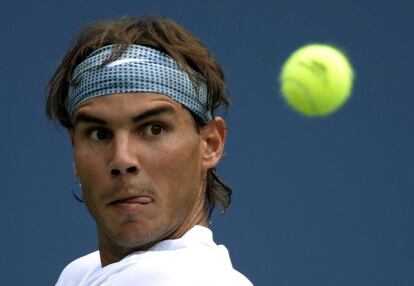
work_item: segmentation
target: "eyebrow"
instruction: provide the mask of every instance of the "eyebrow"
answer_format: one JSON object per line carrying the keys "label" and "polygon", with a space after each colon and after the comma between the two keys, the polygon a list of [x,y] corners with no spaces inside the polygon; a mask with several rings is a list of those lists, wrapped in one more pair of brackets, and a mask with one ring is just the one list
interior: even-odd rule
{"label": "eyebrow", "polygon": [[79,113],[81,114],[76,115],[75,120],[75,124],[73,125],[76,125],[82,122],[87,123],[95,123],[101,125],[106,125],[106,121],[102,119],[95,116],[90,115],[83,113]]}
{"label": "eyebrow", "polygon": [[[165,114],[175,114],[174,110],[172,107],[168,106],[160,106],[162,107],[157,107],[144,112],[141,114],[137,115],[132,118],[132,121],[136,123],[147,119],[151,117],[160,115]],[[87,123],[93,123],[101,125],[107,125],[107,122],[105,120],[95,116],[84,113],[79,113],[75,118],[75,125],[76,125],[82,122]]]}
{"label": "eyebrow", "polygon": [[162,106],[151,109],[145,112],[134,117],[133,117],[132,121],[135,122],[139,122],[149,118],[155,116],[166,114],[172,115],[176,113],[175,112],[174,109],[170,106],[169,106],[165,105],[167,106]]}

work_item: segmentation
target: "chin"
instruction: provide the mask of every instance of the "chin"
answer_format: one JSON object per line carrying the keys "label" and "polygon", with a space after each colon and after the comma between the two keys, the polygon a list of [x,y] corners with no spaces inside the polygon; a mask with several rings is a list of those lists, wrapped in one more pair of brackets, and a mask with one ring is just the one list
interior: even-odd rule
{"label": "chin", "polygon": [[160,241],[164,239],[171,233],[162,227],[155,228],[150,228],[140,227],[133,225],[125,226],[124,225],[123,229],[116,231],[106,229],[104,232],[104,240],[107,240],[108,242],[116,247],[129,250],[144,250],[150,247]]}

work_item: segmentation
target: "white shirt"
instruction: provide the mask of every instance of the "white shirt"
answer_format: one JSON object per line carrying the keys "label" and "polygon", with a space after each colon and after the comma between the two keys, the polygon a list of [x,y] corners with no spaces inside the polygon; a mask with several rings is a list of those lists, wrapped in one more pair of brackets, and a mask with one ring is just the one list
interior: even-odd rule
{"label": "white shirt", "polygon": [[253,284],[244,276],[233,268],[227,249],[222,245],[215,244],[211,230],[201,226],[194,226],[182,238],[171,240],[164,240],[144,251],[133,252],[118,262],[102,267],[98,250],[75,260],[65,267],[59,278],[56,286],[101,286],[116,285],[127,286],[131,285],[148,286],[252,286]]}

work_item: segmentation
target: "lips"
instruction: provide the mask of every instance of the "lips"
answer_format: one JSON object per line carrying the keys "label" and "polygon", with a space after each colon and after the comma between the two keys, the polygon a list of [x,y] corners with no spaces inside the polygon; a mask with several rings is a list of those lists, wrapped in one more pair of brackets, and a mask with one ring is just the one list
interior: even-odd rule
{"label": "lips", "polygon": [[141,196],[132,196],[116,199],[111,202],[110,202],[108,206],[115,210],[119,213],[126,214],[130,214],[144,211],[148,209],[148,207],[152,205],[153,199],[152,197],[140,195]]}
{"label": "lips", "polygon": [[133,197],[129,197],[116,200],[110,203],[111,204],[113,205],[118,204],[147,204],[152,202],[154,200],[150,197],[146,196],[131,196]]}

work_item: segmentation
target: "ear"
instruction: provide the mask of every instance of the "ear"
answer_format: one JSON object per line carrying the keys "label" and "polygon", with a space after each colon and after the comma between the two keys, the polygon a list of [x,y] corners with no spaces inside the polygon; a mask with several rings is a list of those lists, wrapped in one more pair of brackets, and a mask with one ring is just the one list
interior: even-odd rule
{"label": "ear", "polygon": [[221,117],[215,117],[209,124],[203,127],[200,132],[202,139],[204,142],[204,149],[202,155],[202,163],[203,167],[207,170],[215,167],[219,162],[222,156],[224,149],[225,142],[226,138],[227,130],[225,122]]}
{"label": "ear", "polygon": [[68,128],[67,131],[70,138],[72,147],[75,145],[74,134],[74,128],[72,127],[70,128]]}

